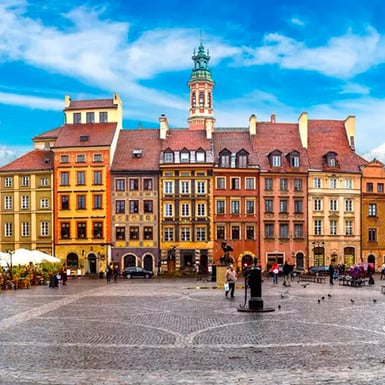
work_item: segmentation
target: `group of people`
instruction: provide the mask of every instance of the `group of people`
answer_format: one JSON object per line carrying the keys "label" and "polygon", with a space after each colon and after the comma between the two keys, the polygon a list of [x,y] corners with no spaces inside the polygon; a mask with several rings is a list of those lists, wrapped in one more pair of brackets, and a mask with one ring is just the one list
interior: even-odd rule
{"label": "group of people", "polygon": [[117,282],[118,278],[120,274],[118,265],[115,265],[114,267],[113,263],[111,263],[107,266],[106,271],[106,279],[108,284],[113,278],[114,282]]}

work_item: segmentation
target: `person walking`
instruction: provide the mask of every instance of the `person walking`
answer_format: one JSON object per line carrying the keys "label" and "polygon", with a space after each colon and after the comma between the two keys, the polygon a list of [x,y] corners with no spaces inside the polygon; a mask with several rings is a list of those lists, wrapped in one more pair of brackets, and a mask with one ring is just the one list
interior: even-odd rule
{"label": "person walking", "polygon": [[226,272],[226,276],[225,279],[226,281],[229,285],[229,290],[225,292],[226,298],[230,292],[231,299],[232,298],[234,298],[235,287],[235,283],[237,279],[237,274],[235,270],[234,271],[234,267],[231,263],[228,268]]}
{"label": "person walking", "polygon": [[385,275],[385,263],[383,264],[382,265],[381,270],[381,274],[380,279],[383,280]]}
{"label": "person walking", "polygon": [[291,286],[291,274],[292,268],[288,263],[286,260],[283,267],[284,279],[283,285],[286,286]]}
{"label": "person walking", "polygon": [[271,274],[272,272],[273,279],[273,283],[274,285],[278,285],[278,278],[279,270],[279,266],[277,262],[274,262],[270,270]]}
{"label": "person walking", "polygon": [[61,271],[61,273],[62,285],[66,285],[67,279],[68,278],[67,275],[67,268],[66,264],[63,264]]}
{"label": "person walking", "polygon": [[108,266],[107,264],[106,273],[106,278],[108,284],[111,280],[111,279],[113,272],[113,265],[111,262]]}
{"label": "person walking", "polygon": [[334,279],[335,271],[334,267],[332,263],[330,263],[329,268],[329,286],[332,287],[333,287],[334,283]]}

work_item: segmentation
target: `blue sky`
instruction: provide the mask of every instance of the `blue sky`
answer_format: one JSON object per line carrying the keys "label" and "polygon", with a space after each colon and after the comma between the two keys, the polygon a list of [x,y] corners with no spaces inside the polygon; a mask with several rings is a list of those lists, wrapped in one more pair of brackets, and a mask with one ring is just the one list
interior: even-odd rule
{"label": "blue sky", "polygon": [[344,119],[350,115],[356,116],[356,151],[362,155],[385,160],[385,5],[382,0],[346,0],[258,1],[210,0],[191,2],[172,0],[165,1],[131,0],[100,1],[54,0],[2,0],[0,6],[0,166],[32,149],[32,137],[63,124],[64,95],[70,95],[73,100],[109,98],[116,92],[122,97],[124,112],[124,128],[159,127],[158,117],[165,113],[171,127],[187,127],[189,82],[193,63],[191,57],[201,38],[211,57],[210,68],[216,84],[213,92],[216,126],[230,127],[247,126],[250,115],[255,114],[260,121],[267,121],[274,112],[278,122],[296,122],[301,112],[307,112],[310,119]]}

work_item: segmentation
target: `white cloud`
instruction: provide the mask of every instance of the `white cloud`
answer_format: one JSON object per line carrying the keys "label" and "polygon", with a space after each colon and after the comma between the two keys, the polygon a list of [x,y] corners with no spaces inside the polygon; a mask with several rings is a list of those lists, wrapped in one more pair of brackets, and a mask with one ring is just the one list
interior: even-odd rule
{"label": "white cloud", "polygon": [[46,110],[62,110],[63,106],[63,99],[59,100],[26,95],[21,95],[12,93],[8,93],[0,92],[0,103],[5,104],[12,105],[21,106]]}
{"label": "white cloud", "polygon": [[8,146],[0,145],[0,167],[1,167],[9,163],[28,152],[32,150],[32,148],[31,147],[23,146]]}

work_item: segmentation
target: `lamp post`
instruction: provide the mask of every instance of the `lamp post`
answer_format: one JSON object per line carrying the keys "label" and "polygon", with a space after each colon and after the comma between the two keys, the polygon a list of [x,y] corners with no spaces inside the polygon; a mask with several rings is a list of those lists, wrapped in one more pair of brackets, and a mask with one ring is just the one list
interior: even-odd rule
{"label": "lamp post", "polygon": [[16,252],[13,250],[8,250],[7,252],[10,256],[10,277],[12,281],[13,278],[12,273],[13,263],[12,265],[13,259],[13,254]]}

